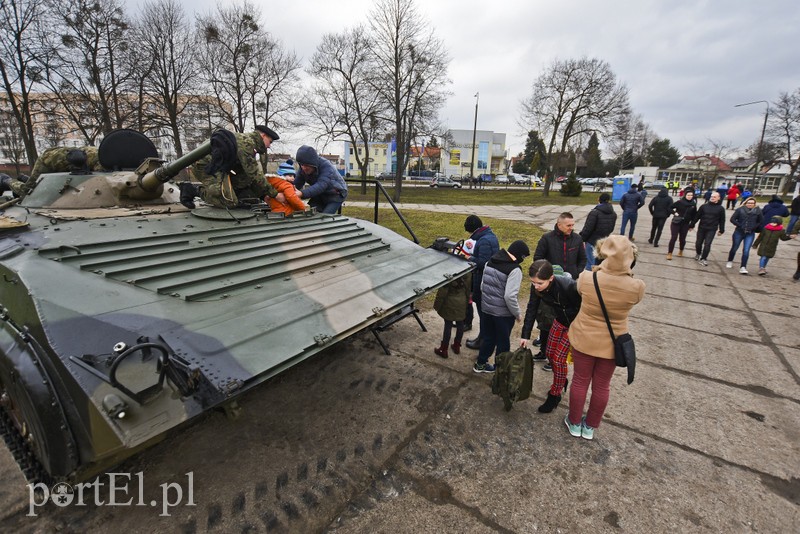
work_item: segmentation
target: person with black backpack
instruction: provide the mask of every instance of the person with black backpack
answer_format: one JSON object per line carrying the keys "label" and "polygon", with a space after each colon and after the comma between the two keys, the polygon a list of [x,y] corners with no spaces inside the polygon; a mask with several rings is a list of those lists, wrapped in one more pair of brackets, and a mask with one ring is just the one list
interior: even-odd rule
{"label": "person with black backpack", "polygon": [[543,302],[550,306],[556,314],[547,339],[545,354],[552,366],[553,380],[545,402],[537,410],[542,413],[549,413],[558,406],[561,400],[562,390],[566,389],[568,382],[567,376],[568,372],[567,359],[569,348],[568,328],[580,309],[581,299],[576,287],[576,280],[566,276],[555,276],[554,266],[548,260],[535,260],[529,269],[529,275],[532,285],[530,296],[525,315],[520,343],[520,347],[528,347],[533,326],[539,307]]}

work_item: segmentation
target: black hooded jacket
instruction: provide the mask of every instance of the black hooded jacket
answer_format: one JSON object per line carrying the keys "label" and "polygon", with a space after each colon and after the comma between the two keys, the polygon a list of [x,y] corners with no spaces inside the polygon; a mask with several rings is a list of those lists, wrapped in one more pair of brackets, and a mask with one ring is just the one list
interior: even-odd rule
{"label": "black hooded jacket", "polygon": [[612,233],[616,225],[617,216],[611,203],[605,202],[597,205],[594,209],[589,212],[583,228],[579,234],[584,242],[594,246],[599,238],[606,237]]}
{"label": "black hooded jacket", "polygon": [[658,194],[650,201],[648,208],[653,218],[662,219],[667,219],[670,215],[673,202],[672,198],[670,197],[666,188],[660,190]]}
{"label": "black hooded jacket", "polygon": [[554,265],[560,265],[566,273],[568,271],[573,278],[577,279],[578,273],[585,268],[587,260],[583,240],[579,234],[573,231],[568,236],[561,232],[556,225],[553,231],[547,233],[542,236],[538,243],[533,257],[534,261],[540,259],[545,259]]}

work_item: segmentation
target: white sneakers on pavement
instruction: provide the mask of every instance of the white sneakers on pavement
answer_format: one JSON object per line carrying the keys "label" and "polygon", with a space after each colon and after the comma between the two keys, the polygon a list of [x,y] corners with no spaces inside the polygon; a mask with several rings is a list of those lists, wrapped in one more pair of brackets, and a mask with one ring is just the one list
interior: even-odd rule
{"label": "white sneakers on pavement", "polygon": [[740,274],[746,275],[748,274],[748,270],[744,267],[741,267],[739,271]]}
{"label": "white sneakers on pavement", "polygon": [[733,267],[733,263],[730,261],[726,263],[726,268],[730,269],[731,268]]}

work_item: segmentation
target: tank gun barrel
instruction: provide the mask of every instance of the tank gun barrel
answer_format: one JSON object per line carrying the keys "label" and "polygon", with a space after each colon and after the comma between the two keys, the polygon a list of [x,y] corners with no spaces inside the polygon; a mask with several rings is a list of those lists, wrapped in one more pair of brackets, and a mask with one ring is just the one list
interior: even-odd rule
{"label": "tank gun barrel", "polygon": [[139,179],[140,187],[146,191],[153,191],[161,185],[177,175],[182,169],[191,165],[211,153],[211,148],[210,141],[205,141],[203,144],[179,158],[143,175]]}

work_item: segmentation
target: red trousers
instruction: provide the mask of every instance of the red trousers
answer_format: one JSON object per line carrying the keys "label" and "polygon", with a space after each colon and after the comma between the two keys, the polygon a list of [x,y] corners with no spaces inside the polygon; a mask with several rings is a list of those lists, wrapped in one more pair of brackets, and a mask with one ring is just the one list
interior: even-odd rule
{"label": "red trousers", "polygon": [[610,383],[616,366],[614,360],[596,357],[584,354],[572,347],[572,355],[574,368],[573,375],[573,380],[570,390],[569,419],[572,424],[580,424],[589,387],[591,383],[592,393],[585,422],[587,426],[594,428],[599,427],[603,415],[609,399],[610,391]]}

